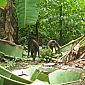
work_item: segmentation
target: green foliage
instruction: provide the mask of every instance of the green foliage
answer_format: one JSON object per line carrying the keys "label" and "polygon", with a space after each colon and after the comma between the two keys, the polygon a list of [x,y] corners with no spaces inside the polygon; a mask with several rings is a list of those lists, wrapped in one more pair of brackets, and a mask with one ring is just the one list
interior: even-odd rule
{"label": "green foliage", "polygon": [[47,61],[47,62],[51,60],[52,56],[52,52],[50,48],[44,48],[46,49],[42,49],[41,48],[39,57],[40,61]]}
{"label": "green foliage", "polygon": [[[44,67],[39,65],[37,66],[38,65],[32,66],[32,65],[27,69],[26,70],[26,74],[29,75],[31,81],[26,80],[15,75],[11,73],[11,72],[0,66],[0,75],[1,73],[0,78],[0,83],[2,83],[2,80],[4,84],[0,84],[2,85],[6,85],[13,84],[14,85],[16,81],[16,85],[21,85],[26,84],[24,85],[28,84],[33,85],[37,85],[38,81],[40,85],[50,85],[48,84],[52,85],[57,84],[55,85],[60,84],[65,84],[69,83],[78,82],[78,81],[83,79],[83,74],[79,72],[71,70],[70,71],[68,70],[53,70],[53,68],[50,68],[51,72],[50,73],[46,74],[45,73],[46,70],[49,72],[49,67],[47,70],[47,67]],[[18,84],[19,83],[21,84]]]}
{"label": "green foliage", "polygon": [[62,37],[63,35],[62,39],[62,43],[65,44],[74,39],[75,39],[83,34],[85,34],[85,17],[84,19],[85,15],[85,10],[84,12],[85,7],[85,3],[83,3],[85,0],[63,0],[65,1],[59,0],[45,0],[45,3],[41,3],[40,16],[39,15],[40,25],[40,30],[39,28],[40,34],[40,39],[41,37],[40,41],[44,44],[45,44],[44,40],[47,41],[51,38],[52,39],[56,39],[60,44],[60,28],[61,30],[60,25],[60,5],[62,5],[62,18],[61,16],[62,22]]}
{"label": "green foliage", "polygon": [[16,64],[15,60],[9,61],[11,60],[7,60],[5,61],[6,65],[6,68],[10,68],[9,67],[11,68],[15,66]]}
{"label": "green foliage", "polygon": [[78,43],[82,46],[85,46],[85,35],[84,38]]}
{"label": "green foliage", "polygon": [[38,80],[36,80],[30,85],[49,85],[49,83],[47,82],[41,81],[37,79]]}
{"label": "green foliage", "polygon": [[[2,67],[2,66],[0,66],[0,75],[2,75],[3,77],[6,77],[6,80],[8,78],[8,80],[10,80],[10,81],[6,81],[4,82],[5,84],[4,85],[6,85],[7,84],[7,85],[11,85],[11,83],[13,83],[14,80],[16,82],[17,81],[17,82],[22,82],[22,83],[30,84],[32,82],[29,81],[19,77],[13,74],[9,71]],[[9,82],[9,84],[6,83]],[[11,79],[11,80],[10,79]],[[14,84],[13,84],[14,85]],[[15,85],[16,85],[16,84]],[[22,85],[22,84],[21,85]]]}
{"label": "green foliage", "polygon": [[82,1],[78,0],[80,1],[76,0],[71,0],[67,1],[67,0],[63,3],[63,28],[64,36],[63,34],[64,38],[64,40],[65,38],[67,42],[80,36],[83,34],[84,34],[84,25],[81,24],[83,23],[81,23],[85,15],[83,14],[81,10],[82,10],[84,9],[80,7],[82,6],[80,6]]}
{"label": "green foliage", "polygon": [[84,46],[85,42],[84,38],[85,38],[84,36],[82,36],[76,39],[71,41],[60,48],[60,51],[63,52],[70,51],[71,50],[74,43],[80,42],[81,46]]}
{"label": "green foliage", "polygon": [[48,82],[49,80],[48,79],[48,75],[41,72],[37,69],[33,72],[31,79],[32,81],[36,81],[34,80],[38,79],[42,81]]}
{"label": "green foliage", "polygon": [[0,75],[0,85],[27,85],[25,83],[19,82],[8,78],[2,75]]}
{"label": "green foliage", "polygon": [[36,22],[38,17],[39,11],[39,7],[37,6],[40,2],[42,0],[16,0],[16,9],[18,21],[18,26],[21,28],[25,28],[29,25],[34,25]]}
{"label": "green foliage", "polygon": [[[30,66],[27,70],[27,74],[28,72],[27,76],[28,74],[31,82],[32,80],[32,82],[36,80],[36,79],[47,82],[50,81],[48,79],[48,75],[42,72],[42,66],[38,65],[32,66],[34,65]],[[44,70],[44,69],[43,68],[43,70]]]}
{"label": "green foliage", "polygon": [[20,57],[21,59],[22,55],[23,49],[21,46],[15,45],[12,43],[8,42],[4,40],[0,40],[0,50],[5,56],[16,57]]}
{"label": "green foliage", "polygon": [[82,79],[82,77],[81,73],[74,71],[70,71],[66,70],[68,71],[64,70],[57,70],[49,74],[49,78],[50,84],[64,84],[69,82],[69,83]]}
{"label": "green foliage", "polygon": [[[57,41],[60,45],[60,28],[61,30],[60,25],[60,6],[62,3],[62,25],[63,23],[62,28],[62,45],[63,45],[74,39],[78,38],[79,37],[83,34],[85,34],[85,18],[84,20],[85,15],[84,8],[85,10],[85,6],[84,2],[83,4],[84,0],[80,1],[82,0],[65,0],[62,2],[59,0],[44,0],[44,2],[42,2],[39,6],[40,8],[39,17],[38,19],[40,24],[39,31],[39,37],[40,45],[44,44],[46,45],[49,40],[49,39],[53,39],[57,40]],[[24,37],[25,36],[27,35],[24,35],[28,33],[27,32],[23,30],[24,31],[20,31],[20,35]],[[33,33],[35,29],[35,26],[34,26],[30,28]],[[23,41],[24,44],[24,40],[23,39],[21,43],[21,41],[20,39],[21,44]]]}
{"label": "green foliage", "polygon": [[7,0],[0,0],[0,8],[4,9],[5,8],[7,4]]}
{"label": "green foliage", "polygon": [[18,40],[21,45],[26,45],[28,43],[27,40],[28,32],[28,28],[24,29],[20,29],[19,32],[19,37],[18,35],[19,39],[20,40]]}

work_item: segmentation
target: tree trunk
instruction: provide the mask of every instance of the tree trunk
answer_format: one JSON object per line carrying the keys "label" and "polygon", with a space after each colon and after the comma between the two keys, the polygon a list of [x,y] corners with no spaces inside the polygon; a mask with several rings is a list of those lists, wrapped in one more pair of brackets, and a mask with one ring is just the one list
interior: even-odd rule
{"label": "tree trunk", "polygon": [[3,21],[4,25],[5,34],[5,38],[3,38],[9,41],[14,42],[13,37],[14,29],[11,23],[12,19],[11,21],[12,14],[12,10],[13,6],[12,8],[13,5],[11,0],[10,3],[9,1],[7,7],[3,10],[4,12],[3,11],[4,23]]}
{"label": "tree trunk", "polygon": [[60,45],[62,45],[63,40],[62,42],[63,38],[62,33],[63,35],[62,28],[63,28],[62,25],[63,25],[62,22],[62,3],[61,5],[62,1],[63,0],[61,0],[60,7]]}
{"label": "tree trunk", "polygon": [[36,40],[39,44],[39,36],[38,31],[39,25],[39,21],[37,19],[36,26]]}

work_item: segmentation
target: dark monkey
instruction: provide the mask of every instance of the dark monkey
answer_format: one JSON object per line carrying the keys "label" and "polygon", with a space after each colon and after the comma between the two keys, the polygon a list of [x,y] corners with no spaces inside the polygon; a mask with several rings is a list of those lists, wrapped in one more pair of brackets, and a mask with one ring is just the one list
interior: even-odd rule
{"label": "dark monkey", "polygon": [[57,40],[50,40],[47,45],[48,48],[49,46],[53,53],[53,47],[55,50],[56,52],[56,48],[57,46],[59,52],[60,45],[55,41]]}
{"label": "dark monkey", "polygon": [[39,45],[38,44],[34,39],[30,38],[29,43],[30,47],[29,45],[29,50],[31,50],[27,52],[31,52],[31,55],[33,59],[34,62],[37,55],[37,52],[39,56]]}

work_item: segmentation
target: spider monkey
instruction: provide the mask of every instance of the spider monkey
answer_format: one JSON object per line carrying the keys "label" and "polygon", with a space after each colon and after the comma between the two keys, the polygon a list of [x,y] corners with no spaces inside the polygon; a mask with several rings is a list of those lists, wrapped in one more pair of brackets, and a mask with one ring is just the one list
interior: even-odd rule
{"label": "spider monkey", "polygon": [[53,48],[54,48],[56,52],[56,46],[58,49],[59,54],[60,52],[59,53],[60,46],[57,42],[56,40],[50,40],[47,45],[48,48],[49,46],[53,53]]}
{"label": "spider monkey", "polygon": [[29,40],[29,45],[28,50],[29,48],[28,52],[28,56],[29,56],[29,52],[31,52],[31,55],[33,59],[34,62],[38,52],[38,56],[39,54],[39,46],[36,40],[35,40],[30,37]]}

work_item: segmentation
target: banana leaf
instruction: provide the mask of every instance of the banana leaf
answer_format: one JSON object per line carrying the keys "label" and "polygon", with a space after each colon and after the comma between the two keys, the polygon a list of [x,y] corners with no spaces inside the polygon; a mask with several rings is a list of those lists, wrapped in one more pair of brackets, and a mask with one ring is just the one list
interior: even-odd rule
{"label": "banana leaf", "polygon": [[32,82],[27,80],[26,80],[20,77],[13,74],[9,71],[1,66],[0,67],[0,74],[10,79],[24,83],[29,84]]}
{"label": "banana leaf", "polygon": [[60,52],[64,52],[69,51],[71,50],[72,46],[74,43],[82,41],[83,42],[80,42],[85,45],[84,43],[85,43],[84,41],[85,41],[85,40],[83,41],[81,40],[84,39],[85,39],[85,38],[85,36],[82,36],[76,39],[71,41],[65,45],[60,47]]}
{"label": "banana leaf", "polygon": [[31,66],[28,70],[29,75],[30,73],[29,77],[30,75],[30,80],[33,81],[35,81],[37,79],[42,81],[49,82],[48,75],[44,73],[41,71],[40,72],[40,68],[32,67]]}
{"label": "banana leaf", "polygon": [[54,67],[42,67],[40,68],[39,69],[39,70],[46,74],[48,74],[56,70]]}
{"label": "banana leaf", "polygon": [[31,85],[49,85],[49,83],[48,82],[44,82],[39,80],[35,80]]}
{"label": "banana leaf", "polygon": [[0,52],[6,56],[14,57],[19,58],[21,58],[22,57],[23,49],[21,46],[17,45],[14,44],[8,41],[0,39]]}
{"label": "banana leaf", "polygon": [[85,46],[85,37],[79,42],[81,46]]}
{"label": "banana leaf", "polygon": [[39,7],[38,6],[41,1],[42,0],[15,0],[16,4],[16,11],[18,20],[18,24],[19,28],[25,28],[29,25],[33,25],[36,24],[37,19],[38,17],[39,11]]}
{"label": "banana leaf", "polygon": [[2,75],[0,75],[0,85],[28,85],[28,84],[16,81],[9,78]]}
{"label": "banana leaf", "polygon": [[56,84],[62,84],[71,83],[79,80],[83,78],[82,74],[79,72],[75,71],[61,70],[57,70],[49,74],[49,81],[51,85]]}

